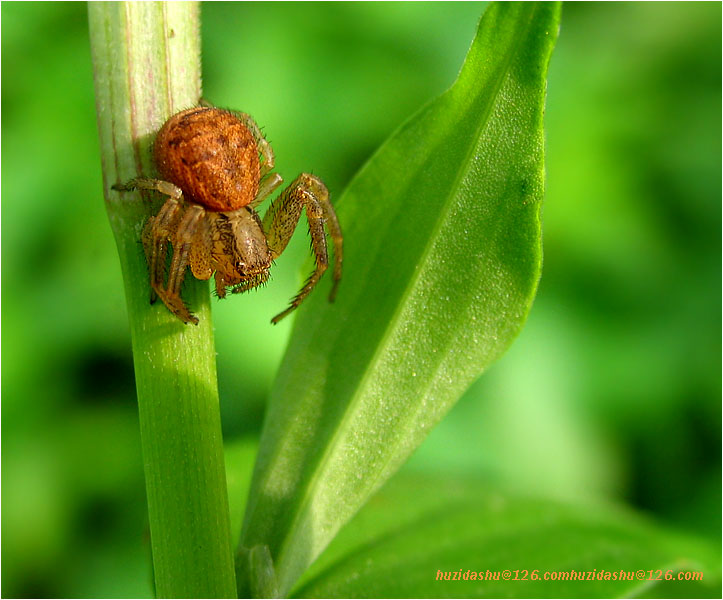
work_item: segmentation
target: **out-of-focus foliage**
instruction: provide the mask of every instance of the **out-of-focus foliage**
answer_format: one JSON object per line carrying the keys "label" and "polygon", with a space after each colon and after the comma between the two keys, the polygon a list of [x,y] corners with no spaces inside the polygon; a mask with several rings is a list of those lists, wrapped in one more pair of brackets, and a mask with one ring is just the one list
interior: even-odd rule
{"label": "out-of-focus foliage", "polygon": [[[537,494],[576,500],[614,498],[688,532],[717,537],[720,532],[720,320],[721,8],[719,4],[645,3],[618,4],[572,3],[563,9],[562,29],[550,70],[546,118],[547,186],[544,210],[545,260],[540,291],[526,328],[510,351],[467,394],[418,451],[406,469],[482,478]],[[2,504],[3,596],[146,596],[151,593],[149,551],[129,340],[119,267],[103,204],[85,6],[81,3],[24,3],[2,3]],[[207,4],[203,5],[204,95],[213,102],[249,111],[262,124],[276,151],[279,170],[288,179],[307,169],[323,177],[336,196],[369,155],[402,120],[453,82],[484,7],[475,3]],[[253,438],[259,432],[264,402],[289,333],[290,321],[273,328],[267,323],[297,290],[309,249],[302,231],[275,268],[272,281],[264,290],[213,304],[226,439]]]}
{"label": "out-of-focus foliage", "polygon": [[[467,479],[438,477],[428,474],[413,476],[405,474],[392,479],[354,518],[307,573],[292,597],[323,598],[622,598],[649,597],[716,597],[720,590],[719,549],[715,546],[655,526],[631,512],[602,504],[581,508],[561,502],[542,501],[520,495],[500,493],[488,484]],[[633,565],[644,565],[656,575],[649,582],[637,579]],[[705,574],[700,581],[677,580],[691,571]],[[602,580],[582,574],[607,571]]]}

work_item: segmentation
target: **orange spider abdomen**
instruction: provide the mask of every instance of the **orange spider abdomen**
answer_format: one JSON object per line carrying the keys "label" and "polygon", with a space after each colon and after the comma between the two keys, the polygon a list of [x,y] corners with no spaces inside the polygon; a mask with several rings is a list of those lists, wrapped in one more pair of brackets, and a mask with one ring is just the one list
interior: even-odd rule
{"label": "orange spider abdomen", "polygon": [[197,203],[214,212],[225,212],[239,209],[254,200],[258,191],[260,173],[259,154],[256,142],[248,128],[232,113],[216,108],[198,107],[185,110],[169,118],[158,133],[154,146],[154,159],[161,177],[180,187],[186,200]]}

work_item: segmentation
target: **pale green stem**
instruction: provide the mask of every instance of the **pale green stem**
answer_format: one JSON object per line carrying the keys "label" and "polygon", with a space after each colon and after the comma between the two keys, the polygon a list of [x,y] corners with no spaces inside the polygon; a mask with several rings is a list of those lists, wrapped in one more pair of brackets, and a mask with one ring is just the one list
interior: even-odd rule
{"label": "pale green stem", "polygon": [[198,326],[184,325],[159,302],[151,306],[148,272],[140,241],[142,224],[159,206],[136,193],[117,193],[110,186],[138,176],[153,174],[150,150],[154,134],[172,113],[197,104],[200,97],[200,52],[199,11],[197,3],[93,2],[88,6],[106,206],[121,260],[132,339],[147,493],[156,592],[159,597],[235,597],[236,591],[217,386],[215,356],[207,283],[187,278],[183,294],[200,321]]}

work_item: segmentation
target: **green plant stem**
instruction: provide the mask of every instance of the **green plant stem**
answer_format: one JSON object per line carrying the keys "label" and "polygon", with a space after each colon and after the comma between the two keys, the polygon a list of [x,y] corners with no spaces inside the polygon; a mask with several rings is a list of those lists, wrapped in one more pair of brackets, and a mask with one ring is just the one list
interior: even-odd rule
{"label": "green plant stem", "polygon": [[154,134],[168,117],[179,110],[197,104],[200,97],[199,14],[197,3],[92,3],[88,6],[106,206],[121,260],[132,337],[156,589],[158,597],[235,597],[235,580],[217,386],[215,358],[207,284],[188,278],[183,293],[200,320],[199,326],[184,325],[159,302],[151,306],[147,267],[139,241],[143,222],[157,207],[149,196],[111,191],[111,185],[153,172],[150,149]]}

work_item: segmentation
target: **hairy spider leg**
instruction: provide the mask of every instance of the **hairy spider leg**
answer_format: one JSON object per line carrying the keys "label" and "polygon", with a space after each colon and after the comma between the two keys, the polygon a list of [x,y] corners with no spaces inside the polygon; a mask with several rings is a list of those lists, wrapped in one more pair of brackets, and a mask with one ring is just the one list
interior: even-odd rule
{"label": "hairy spider leg", "polygon": [[190,250],[189,261],[192,274],[199,280],[207,280],[211,278],[214,270],[212,260],[211,248],[212,240],[212,231],[210,219],[210,214],[206,212],[206,217],[199,220],[198,224]]}
{"label": "hairy spider leg", "polygon": [[333,208],[329,200],[328,190],[321,180],[310,174],[302,173],[291,183],[271,205],[263,219],[263,226],[267,239],[268,245],[274,259],[280,255],[286,247],[298,223],[302,209],[306,211],[312,248],[315,258],[316,268],[300,291],[292,300],[289,307],[271,320],[275,324],[296,309],[312,290],[328,267],[329,260],[324,225],[326,224],[332,239],[335,260],[332,291],[329,299],[333,302],[337,286],[341,278],[342,256],[342,239],[340,227]]}
{"label": "hairy spider leg", "polygon": [[[185,209],[181,204],[182,190],[171,182],[150,178],[136,178],[124,184],[115,184],[112,188],[119,191],[131,191],[136,189],[155,190],[169,197],[157,215],[149,218],[143,228],[142,239],[149,268],[150,281],[152,290],[151,301],[154,302],[154,293],[163,300],[164,304],[185,323],[192,322],[197,325],[198,320],[186,307],[180,295],[180,289],[185,276],[185,271],[189,263],[189,255],[192,241],[198,225],[205,213],[203,208],[194,204]],[[173,247],[173,254],[168,275],[168,282],[164,285],[166,259],[169,241]]]}
{"label": "hairy spider leg", "polygon": [[343,238],[341,228],[336,214],[331,204],[327,194],[326,201],[321,204],[325,224],[331,236],[334,249],[334,255],[335,259],[332,277],[332,288],[329,295],[329,302],[334,302],[340,280],[342,276],[343,248]]}
{"label": "hairy spider leg", "polygon": [[168,246],[171,236],[177,227],[181,211],[180,203],[175,199],[169,198],[155,217],[149,217],[144,226],[142,233],[142,241],[149,269],[149,276],[151,284],[151,304],[156,301],[156,288],[162,287],[165,277],[166,258]]}
{"label": "hairy spider leg", "polygon": [[246,113],[237,111],[229,111],[245,125],[251,134],[255,141],[262,158],[260,169],[260,175],[262,179],[265,176],[274,168],[275,162],[275,158],[273,150],[271,146],[262,133],[260,128],[253,118]]}
{"label": "hairy spider leg", "polygon": [[261,203],[279,187],[283,182],[283,178],[277,173],[270,173],[260,181],[259,189],[255,198],[249,205],[250,207],[255,208]]}
{"label": "hairy spider leg", "polygon": [[[211,219],[210,231],[209,255],[213,261],[213,250],[216,245],[224,245],[224,230],[228,225],[228,217],[224,215],[213,215]],[[225,277],[225,269],[214,260],[213,268],[215,268],[215,273],[214,277],[215,283],[215,289],[217,297],[222,299],[226,297],[226,291],[227,283]],[[228,250],[221,250],[219,254],[225,254]]]}
{"label": "hairy spider leg", "polygon": [[257,206],[277,188],[280,186],[283,180],[279,174],[271,172],[275,164],[275,158],[273,150],[271,146],[262,133],[260,128],[253,118],[246,113],[235,111],[230,112],[235,116],[247,127],[255,141],[261,155],[259,190],[255,198],[250,204],[252,208]]}
{"label": "hairy spider leg", "polygon": [[167,245],[172,232],[176,227],[176,220],[181,208],[179,202],[183,195],[181,189],[173,183],[153,178],[140,177],[131,180],[124,184],[115,184],[111,188],[118,191],[151,190],[157,191],[169,198],[155,217],[151,217],[146,221],[142,233],[142,240],[149,267],[149,274],[152,288],[150,300],[152,304],[156,299],[156,288],[161,287],[164,281],[167,250]]}
{"label": "hairy spider leg", "polygon": [[170,310],[186,323],[191,322],[198,325],[198,319],[188,309],[182,299],[180,293],[186,270],[189,264],[189,257],[191,245],[199,222],[203,217],[206,211],[201,207],[195,204],[189,206],[180,221],[172,238],[173,254],[169,271],[167,284],[165,289],[158,287],[154,288],[156,292]]}
{"label": "hairy spider leg", "polygon": [[183,194],[181,189],[171,182],[150,178],[141,177],[133,179],[124,184],[114,184],[111,188],[117,191],[133,191],[137,189],[148,190],[154,190],[159,192],[176,200],[180,200]]}

